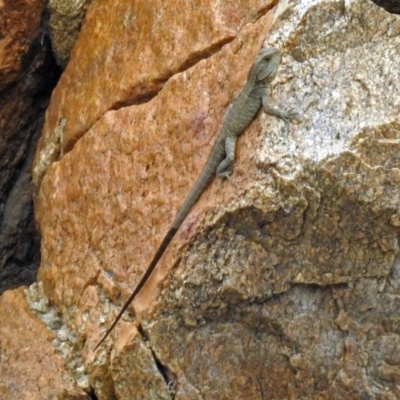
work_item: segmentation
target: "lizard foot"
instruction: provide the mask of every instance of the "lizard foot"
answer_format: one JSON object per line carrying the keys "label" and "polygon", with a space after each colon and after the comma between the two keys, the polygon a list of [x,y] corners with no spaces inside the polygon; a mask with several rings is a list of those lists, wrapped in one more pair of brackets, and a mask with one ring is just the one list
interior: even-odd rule
{"label": "lizard foot", "polygon": [[231,174],[236,164],[232,163],[229,169],[218,174],[218,178],[220,179],[220,187],[222,187],[222,185],[225,180],[229,182],[233,187],[236,191],[238,189],[233,180],[231,176]]}
{"label": "lizard foot", "polygon": [[300,114],[292,109],[290,109],[290,110],[282,112],[281,119],[282,119],[287,123],[289,123],[295,121],[300,122]]}

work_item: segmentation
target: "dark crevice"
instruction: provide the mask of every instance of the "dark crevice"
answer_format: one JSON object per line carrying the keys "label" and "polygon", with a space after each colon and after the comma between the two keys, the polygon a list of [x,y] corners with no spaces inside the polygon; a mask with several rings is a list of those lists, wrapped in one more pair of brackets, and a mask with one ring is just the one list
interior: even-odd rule
{"label": "dark crevice", "polygon": [[144,330],[141,324],[139,323],[137,328],[138,330],[138,331],[142,337],[145,341],[149,342],[149,339],[147,334]]}
{"label": "dark crevice", "polygon": [[150,346],[150,349],[152,353],[158,370],[163,378],[168,389],[170,393],[172,400],[175,396],[174,395],[174,391],[176,379],[168,368],[163,365],[157,357],[154,351],[153,351]]}
{"label": "dark crevice", "polygon": [[266,15],[272,8],[276,6],[279,1],[280,0],[274,0],[272,4],[270,3],[266,3],[266,5],[258,10],[256,17],[256,21],[253,22],[255,23],[260,19]]}
{"label": "dark crevice", "polygon": [[344,289],[348,289],[349,285],[349,283],[343,282],[333,282],[325,284],[313,283],[301,282],[303,283],[296,282],[295,283],[291,283],[291,288],[295,288],[297,287],[302,288],[306,288],[313,291],[329,289],[329,288]]}
{"label": "dark crevice", "polygon": [[[136,105],[140,105],[150,101],[157,96],[167,82],[175,75],[186,71],[201,61],[205,59],[209,58],[219,51],[220,51],[222,47],[231,42],[232,42],[235,37],[230,37],[224,39],[217,43],[216,43],[209,47],[196,52],[193,52],[188,59],[181,64],[175,71],[170,71],[159,78],[152,81],[148,84],[136,87],[130,98],[123,101],[116,102],[112,107],[111,110],[115,111],[121,108]],[[150,86],[155,88],[149,89]]]}
{"label": "dark crevice", "polygon": [[231,43],[235,38],[235,36],[230,36],[232,37],[225,38],[209,47],[197,52],[192,53],[191,57],[187,60],[181,66],[178,70],[178,73],[184,72],[192,67],[201,61],[209,58],[218,52],[227,44]]}
{"label": "dark crevice", "polygon": [[[156,355],[154,351],[149,344],[149,348],[153,356],[155,363],[160,374],[162,376],[169,391],[173,400],[174,397],[174,390],[176,379],[176,377],[172,373],[167,367],[163,365]],[[138,331],[139,332],[143,339],[149,343],[149,340],[148,335],[144,330],[141,324],[139,324],[138,329],[137,327]]]}
{"label": "dark crevice", "polygon": [[39,236],[34,223],[31,177],[31,172],[34,153],[44,120],[44,115],[51,93],[58,81],[61,72],[54,59],[51,48],[50,40],[43,34],[44,28],[40,27],[28,50],[22,57],[21,70],[12,82],[1,86],[0,95],[0,115],[3,121],[2,132],[3,141],[0,150],[0,258],[0,294],[7,290],[23,285],[29,285],[35,281],[40,261]]}
{"label": "dark crevice", "polygon": [[98,398],[95,393],[94,388],[90,388],[90,390],[86,391],[86,392],[91,400],[98,400]]}

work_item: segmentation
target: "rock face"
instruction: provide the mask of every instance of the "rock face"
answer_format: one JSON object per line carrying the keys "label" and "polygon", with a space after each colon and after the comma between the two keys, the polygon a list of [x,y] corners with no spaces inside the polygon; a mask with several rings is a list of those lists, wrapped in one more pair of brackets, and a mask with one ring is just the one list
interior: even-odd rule
{"label": "rock face", "polygon": [[88,7],[92,2],[94,0],[50,0],[48,3],[48,12],[49,16],[48,23],[49,32],[52,44],[52,48],[58,65],[64,69],[69,61],[72,49],[82,25],[83,18]]}
{"label": "rock face", "polygon": [[[56,334],[50,331],[43,322],[39,321],[29,308],[24,293],[23,287],[10,291],[6,291],[0,298],[0,312],[1,316],[0,333],[1,362],[0,367],[0,395],[2,399],[24,399],[29,400],[56,399],[84,400],[89,398],[82,390],[77,388],[67,369],[63,358],[52,343],[56,340]],[[31,306],[40,304],[41,300],[37,303],[30,296]],[[7,320],[7,324],[2,323]]]}
{"label": "rock face", "polygon": [[43,0],[34,0],[27,2],[4,1],[0,6],[0,172],[0,295],[4,290],[23,284],[29,284],[34,281],[39,263],[39,237],[34,225],[31,183],[31,167],[37,139],[43,122],[44,111],[57,74],[51,54],[50,44],[43,34],[41,19],[43,8]]}
{"label": "rock face", "polygon": [[[61,328],[50,318],[44,320],[54,332],[65,332],[56,344],[79,386],[100,399],[368,399],[400,399],[399,316],[400,273],[398,237],[400,224],[399,124],[400,72],[397,59],[400,49],[400,20],[371,3],[359,0],[349,3],[292,1],[281,15],[270,2],[211,2],[193,10],[183,1],[173,8],[165,3],[99,1],[92,3],[68,66],[51,100],[35,160],[36,216],[42,237],[39,299],[44,296],[59,314]],[[277,79],[271,87],[271,104],[300,111],[302,122],[289,126],[261,112],[239,140],[236,168],[232,177],[234,185],[213,183],[183,225],[152,278],[130,308],[131,315],[121,321],[105,345],[95,354],[92,350],[140,278],[194,180],[201,170],[230,99],[237,93],[266,35],[263,45],[281,48],[284,56]]]}
{"label": "rock face", "polygon": [[[225,44],[232,40],[240,29],[247,23],[253,22],[270,8],[272,1],[260,0],[252,0],[245,6],[236,1],[216,3],[212,1],[206,1],[194,10],[190,2],[178,1],[171,7],[166,6],[162,0],[152,2],[124,0],[114,1],[100,0],[88,10],[85,20],[84,27],[79,36],[79,41],[73,52],[74,62],[71,62],[52,96],[37,154],[33,178],[38,187],[48,166],[72,149],[77,140],[107,111],[147,102],[159,92],[170,77],[179,72],[188,70],[193,65],[215,53]],[[110,14],[114,20],[123,22],[110,23]]]}

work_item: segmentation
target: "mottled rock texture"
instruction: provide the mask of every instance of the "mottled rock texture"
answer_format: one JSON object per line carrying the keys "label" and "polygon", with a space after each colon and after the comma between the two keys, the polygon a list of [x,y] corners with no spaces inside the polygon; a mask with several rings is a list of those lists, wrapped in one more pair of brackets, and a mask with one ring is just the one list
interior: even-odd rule
{"label": "mottled rock texture", "polygon": [[[64,359],[58,352],[53,343],[56,338],[56,334],[50,331],[43,322],[39,321],[30,309],[24,294],[24,288],[21,287],[12,291],[6,291],[0,298],[0,352],[1,356],[0,369],[0,397],[5,400],[10,399],[38,400],[49,399],[88,400],[89,396],[76,386],[66,367]],[[35,303],[31,300],[31,305]]]}
{"label": "mottled rock texture", "polygon": [[4,290],[23,284],[29,284],[34,281],[39,263],[39,238],[34,225],[31,183],[31,166],[37,138],[43,123],[43,114],[57,74],[51,54],[49,42],[44,35],[41,23],[43,8],[43,0],[21,1],[10,1],[0,2],[0,295]]}
{"label": "mottled rock texture", "polygon": [[291,127],[261,112],[239,141],[237,165],[232,178],[234,185],[213,183],[185,222],[154,275],[107,342],[96,354],[92,349],[134,287],[204,163],[229,101],[237,93],[273,19],[270,2],[209,2],[192,9],[182,1],[171,7],[164,3],[99,1],[92,3],[68,65],[51,102],[35,160],[36,214],[42,237],[41,284],[51,306],[61,314],[65,340],[57,345],[67,359],[83,360],[75,380],[87,378],[98,399],[400,399],[399,275],[400,179],[400,71],[397,57],[400,51],[400,20],[367,1],[293,1],[268,33],[265,46],[281,47],[284,55],[279,74],[271,89],[271,103],[300,111],[303,121]]}
{"label": "mottled rock texture", "polygon": [[74,62],[69,65],[58,86],[53,93],[37,155],[33,179],[38,187],[47,167],[71,149],[79,138],[107,111],[147,102],[156,95],[171,76],[188,68],[218,51],[222,46],[232,40],[240,29],[247,23],[253,22],[270,8],[271,1],[261,0],[242,1],[234,0],[219,2],[212,0],[201,2],[196,6],[185,0],[174,1],[173,5],[168,6],[163,0],[151,1],[140,1],[122,0],[111,2],[107,0],[97,0],[95,5],[88,10],[85,18],[84,27],[79,36],[79,44],[72,50]]}
{"label": "mottled rock texture", "polygon": [[88,7],[92,2],[94,0],[49,0],[47,5],[48,15],[48,24],[49,34],[51,39],[53,52],[57,61],[58,65],[64,69],[69,61],[72,49],[82,25],[83,18]]}

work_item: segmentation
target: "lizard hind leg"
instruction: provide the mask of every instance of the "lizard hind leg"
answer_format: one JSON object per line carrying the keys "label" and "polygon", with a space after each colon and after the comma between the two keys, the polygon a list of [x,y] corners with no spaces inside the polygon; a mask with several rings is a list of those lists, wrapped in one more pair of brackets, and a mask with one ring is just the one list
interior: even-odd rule
{"label": "lizard hind leg", "polygon": [[226,157],[219,165],[216,172],[217,177],[220,179],[220,188],[224,180],[228,180],[235,190],[235,192],[237,188],[230,176],[235,166],[235,162],[234,161],[237,136],[227,136],[225,140],[225,149]]}
{"label": "lizard hind leg", "polygon": [[228,135],[225,140],[225,151],[226,155],[225,159],[221,162],[217,168],[216,176],[221,179],[227,179],[232,171],[234,166],[234,162],[235,152],[237,137],[235,136]]}

